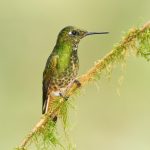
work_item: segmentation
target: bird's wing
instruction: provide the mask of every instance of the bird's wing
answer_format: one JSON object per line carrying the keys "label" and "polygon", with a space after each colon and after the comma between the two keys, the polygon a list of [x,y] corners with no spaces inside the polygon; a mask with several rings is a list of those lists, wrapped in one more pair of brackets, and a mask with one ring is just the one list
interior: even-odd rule
{"label": "bird's wing", "polygon": [[50,56],[47,62],[45,69],[43,73],[43,95],[42,110],[42,114],[44,114],[46,110],[48,97],[48,93],[51,85],[51,83],[50,83],[52,78],[55,74],[55,72],[58,60],[58,55],[52,55],[54,56]]}

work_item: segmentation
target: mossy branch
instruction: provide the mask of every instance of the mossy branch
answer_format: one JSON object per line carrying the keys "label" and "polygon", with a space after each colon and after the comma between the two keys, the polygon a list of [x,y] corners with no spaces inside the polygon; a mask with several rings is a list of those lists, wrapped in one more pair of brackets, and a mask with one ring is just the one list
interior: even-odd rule
{"label": "mossy branch", "polygon": [[[89,71],[78,78],[78,79],[81,84],[80,88],[75,82],[72,86],[71,86],[66,95],[70,97],[76,94],[76,91],[81,89],[87,84],[91,81],[99,79],[99,78],[104,70],[107,70],[107,68],[111,67],[117,63],[120,63],[125,60],[126,57],[132,52],[137,56],[141,56],[145,58],[146,60],[150,60],[150,56],[149,58],[150,52],[150,21],[143,26],[144,27],[138,28],[131,28],[129,31],[122,39],[106,56],[99,60],[97,62]],[[57,132],[56,131],[56,126],[54,122],[52,120],[55,116],[59,116],[64,119],[64,123],[66,119],[67,102],[60,98],[59,99],[55,97],[51,97],[51,103],[49,104],[49,108],[47,113],[41,117],[40,121],[36,124],[32,131],[30,132],[17,149],[20,150],[25,150],[31,143],[37,141],[38,143],[41,139],[42,142],[47,142],[52,145],[54,146],[59,145],[64,149],[64,148],[56,137]],[[42,149],[46,149],[45,147]]]}

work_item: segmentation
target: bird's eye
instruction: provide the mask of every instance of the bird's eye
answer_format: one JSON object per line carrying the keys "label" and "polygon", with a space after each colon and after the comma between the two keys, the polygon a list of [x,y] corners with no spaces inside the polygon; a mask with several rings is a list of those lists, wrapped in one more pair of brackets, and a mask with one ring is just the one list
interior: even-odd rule
{"label": "bird's eye", "polygon": [[77,35],[79,33],[77,31],[73,30],[72,33],[72,35]]}
{"label": "bird's eye", "polygon": [[79,35],[79,32],[75,30],[74,30],[70,32],[69,33],[69,34],[74,36]]}

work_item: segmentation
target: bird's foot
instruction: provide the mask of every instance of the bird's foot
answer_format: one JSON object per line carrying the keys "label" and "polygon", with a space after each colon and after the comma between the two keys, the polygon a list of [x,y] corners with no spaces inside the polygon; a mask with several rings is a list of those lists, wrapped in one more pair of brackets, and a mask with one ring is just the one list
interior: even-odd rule
{"label": "bird's foot", "polygon": [[[72,84],[67,87],[65,93],[67,93],[67,92],[72,85],[75,84],[76,84],[78,88],[79,86],[80,88],[81,84],[76,78],[72,83]],[[62,94],[62,92],[59,93],[60,97],[61,97],[65,100],[67,101],[69,98],[69,96],[67,96],[64,94]]]}
{"label": "bird's foot", "polygon": [[68,100],[69,96],[67,96],[63,95],[61,92],[59,93],[60,97],[62,97],[66,102]]}
{"label": "bird's foot", "polygon": [[58,118],[56,117],[58,116],[54,116],[52,119],[54,123],[56,123]]}
{"label": "bird's foot", "polygon": [[81,84],[79,80],[75,79],[73,83],[74,83],[78,86],[76,87],[81,87]]}
{"label": "bird's foot", "polygon": [[72,85],[75,84],[76,84],[78,88],[79,86],[80,88],[81,84],[76,78],[65,90],[60,89],[60,90],[56,92],[56,90],[54,94],[56,96],[60,96],[62,98],[66,101],[69,99],[69,96],[65,95],[66,92],[67,94],[67,92]]}
{"label": "bird's foot", "polygon": [[67,101],[69,97],[70,96],[66,96],[64,91],[58,90],[59,91],[54,91],[50,94],[53,95],[51,96],[58,97],[62,98]]}

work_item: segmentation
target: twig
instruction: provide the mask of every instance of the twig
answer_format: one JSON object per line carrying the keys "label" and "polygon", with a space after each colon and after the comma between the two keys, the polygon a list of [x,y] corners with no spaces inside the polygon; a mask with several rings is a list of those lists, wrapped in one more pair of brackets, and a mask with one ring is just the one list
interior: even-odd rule
{"label": "twig", "polygon": [[[94,80],[94,76],[101,73],[109,64],[111,64],[115,63],[118,58],[119,60],[119,57],[128,51],[129,51],[128,47],[133,44],[138,36],[143,33],[148,29],[150,29],[150,22],[148,22],[140,29],[132,28],[129,32],[127,36],[114,48],[113,48],[111,52],[110,52],[104,57],[100,60],[85,74],[84,74],[78,78],[79,82],[81,83],[81,87],[79,87],[75,84],[73,84],[67,93],[67,96],[72,96],[75,92],[76,90],[81,88],[91,81]],[[57,115],[59,115],[59,111],[61,107],[65,101],[63,101],[62,98],[58,107],[52,110],[52,108],[48,110],[48,112],[44,115],[42,116],[40,120],[35,126],[33,129],[24,140],[23,140],[18,149],[20,149],[24,150],[26,147],[30,142],[33,136],[38,132],[43,129],[47,122],[48,122],[50,116],[52,119]],[[53,101],[57,100],[56,99],[54,96],[50,99]]]}

